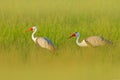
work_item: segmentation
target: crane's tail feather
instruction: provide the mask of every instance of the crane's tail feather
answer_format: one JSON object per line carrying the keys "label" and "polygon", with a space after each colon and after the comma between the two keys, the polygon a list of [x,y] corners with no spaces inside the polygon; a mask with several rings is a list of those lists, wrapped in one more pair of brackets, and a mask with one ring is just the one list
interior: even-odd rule
{"label": "crane's tail feather", "polygon": [[109,40],[103,38],[104,42],[109,45],[113,45],[113,42]]}

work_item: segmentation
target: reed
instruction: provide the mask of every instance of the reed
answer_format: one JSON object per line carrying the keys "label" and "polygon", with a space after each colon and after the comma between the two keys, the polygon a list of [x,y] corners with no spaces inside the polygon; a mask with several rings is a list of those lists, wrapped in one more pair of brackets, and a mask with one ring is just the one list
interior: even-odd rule
{"label": "reed", "polygon": [[[120,48],[120,40],[119,36],[120,32],[119,24],[120,20],[120,4],[119,6],[120,1],[114,0],[73,0],[46,0],[19,0],[1,0],[0,3],[0,64],[3,70],[7,68],[3,67],[11,68],[5,71],[9,73],[15,70],[15,73],[20,73],[19,69],[23,70],[24,74],[28,74],[30,69],[31,73],[27,76],[32,75],[34,76],[28,80],[32,80],[36,77],[43,80],[45,75],[49,77],[49,79],[56,80],[67,80],[67,78],[73,80],[73,79],[78,80],[82,79],[85,80],[87,79],[96,80],[106,79],[104,80],[113,79],[120,79],[118,75],[120,71],[116,74],[117,69],[120,70],[117,66],[119,65],[120,57],[119,53],[120,53],[119,46]],[[111,40],[114,44],[113,46],[109,46],[93,48],[82,48],[77,46],[74,39],[67,39],[71,33],[76,32],[76,31],[80,32],[81,36],[80,40],[81,40],[89,36],[96,35],[105,37],[107,39]],[[50,38],[55,44],[58,50],[56,55],[54,55],[50,52],[45,49],[41,48],[34,43],[31,38],[31,32],[25,32],[25,30],[34,25],[38,27],[38,32],[34,36],[42,36]],[[40,78],[39,75],[34,75],[38,73],[44,76]],[[11,69],[13,67],[18,70]],[[20,74],[15,74],[19,77]],[[64,76],[62,73],[65,71]],[[4,73],[3,76],[7,76]],[[13,79],[17,80],[17,77]],[[41,74],[45,72],[46,74]],[[56,71],[58,71],[56,75]],[[23,78],[25,79],[25,75]],[[115,74],[111,73],[114,72]]]}

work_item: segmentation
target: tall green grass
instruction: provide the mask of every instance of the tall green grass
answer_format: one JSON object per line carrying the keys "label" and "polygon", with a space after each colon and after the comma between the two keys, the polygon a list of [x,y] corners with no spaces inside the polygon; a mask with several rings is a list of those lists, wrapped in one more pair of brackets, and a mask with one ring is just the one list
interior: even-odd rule
{"label": "tall green grass", "polygon": [[[87,79],[96,80],[118,78],[119,80],[119,71],[116,74],[115,72],[120,69],[117,67],[119,63],[120,59],[120,49],[119,51],[120,45],[120,27],[119,29],[120,23],[120,4],[119,6],[120,1],[116,0],[60,0],[19,0],[10,0],[4,1],[6,0],[1,0],[0,3],[0,65],[3,66],[14,67],[19,66],[26,67],[27,65],[28,70],[33,71],[33,73],[38,70],[33,70],[35,69],[42,70],[42,72],[38,71],[37,73],[41,74],[45,71],[49,76],[47,77],[51,77],[50,79],[58,79],[53,76],[54,75],[58,77],[62,77],[59,79],[63,79],[67,80],[68,75],[69,76],[68,80],[73,79],[79,80],[82,79]],[[77,31],[80,32],[81,36],[80,41],[89,36],[96,35],[105,37],[107,39],[111,40],[114,44],[113,46],[109,46],[93,48],[82,48],[77,46],[75,42],[75,38],[67,40],[71,33],[72,33]],[[57,48],[57,55],[54,55],[49,51],[38,46],[32,41],[31,36],[32,32],[25,32],[25,30],[34,25],[38,27],[38,32],[34,35],[37,36],[41,36],[50,38],[53,41]],[[65,70],[67,72],[63,74],[62,74]],[[58,71],[56,75],[55,71]],[[26,69],[24,70],[28,73]],[[75,74],[72,76],[73,72]],[[65,76],[64,77],[65,74],[69,74]],[[32,75],[32,73],[28,75]],[[39,78],[37,79],[41,79],[43,78]],[[45,76],[45,74],[42,75]],[[47,72],[48,69],[48,74]]]}

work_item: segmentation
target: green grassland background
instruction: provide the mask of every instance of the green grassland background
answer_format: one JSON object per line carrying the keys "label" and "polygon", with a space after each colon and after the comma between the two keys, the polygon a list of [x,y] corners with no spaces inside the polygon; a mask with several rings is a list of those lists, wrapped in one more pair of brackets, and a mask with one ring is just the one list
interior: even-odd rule
{"label": "green grassland background", "polygon": [[[0,71],[0,79],[3,80],[41,80],[120,80],[120,64],[119,66],[120,58],[120,20],[120,0],[0,0]],[[114,43],[113,46],[108,46],[93,48],[86,48],[78,47],[75,42],[75,38],[71,39],[68,39],[71,33],[76,32],[76,31],[80,32],[81,36],[80,41],[89,36],[95,35],[102,36],[110,40]],[[28,28],[33,26],[37,26],[38,30],[35,36],[41,36],[50,38],[54,43],[56,45],[57,49],[56,55],[49,51],[40,47],[33,42],[31,38],[31,32],[25,32]]]}

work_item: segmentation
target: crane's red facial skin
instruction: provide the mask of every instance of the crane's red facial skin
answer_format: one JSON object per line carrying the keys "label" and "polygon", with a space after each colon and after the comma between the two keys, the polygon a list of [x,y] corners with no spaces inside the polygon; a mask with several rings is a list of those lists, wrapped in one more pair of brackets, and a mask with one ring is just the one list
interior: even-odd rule
{"label": "crane's red facial skin", "polygon": [[27,30],[26,31],[26,32],[31,31],[33,31],[33,28],[32,27]]}
{"label": "crane's red facial skin", "polygon": [[68,38],[76,37],[76,34],[74,33]]}

